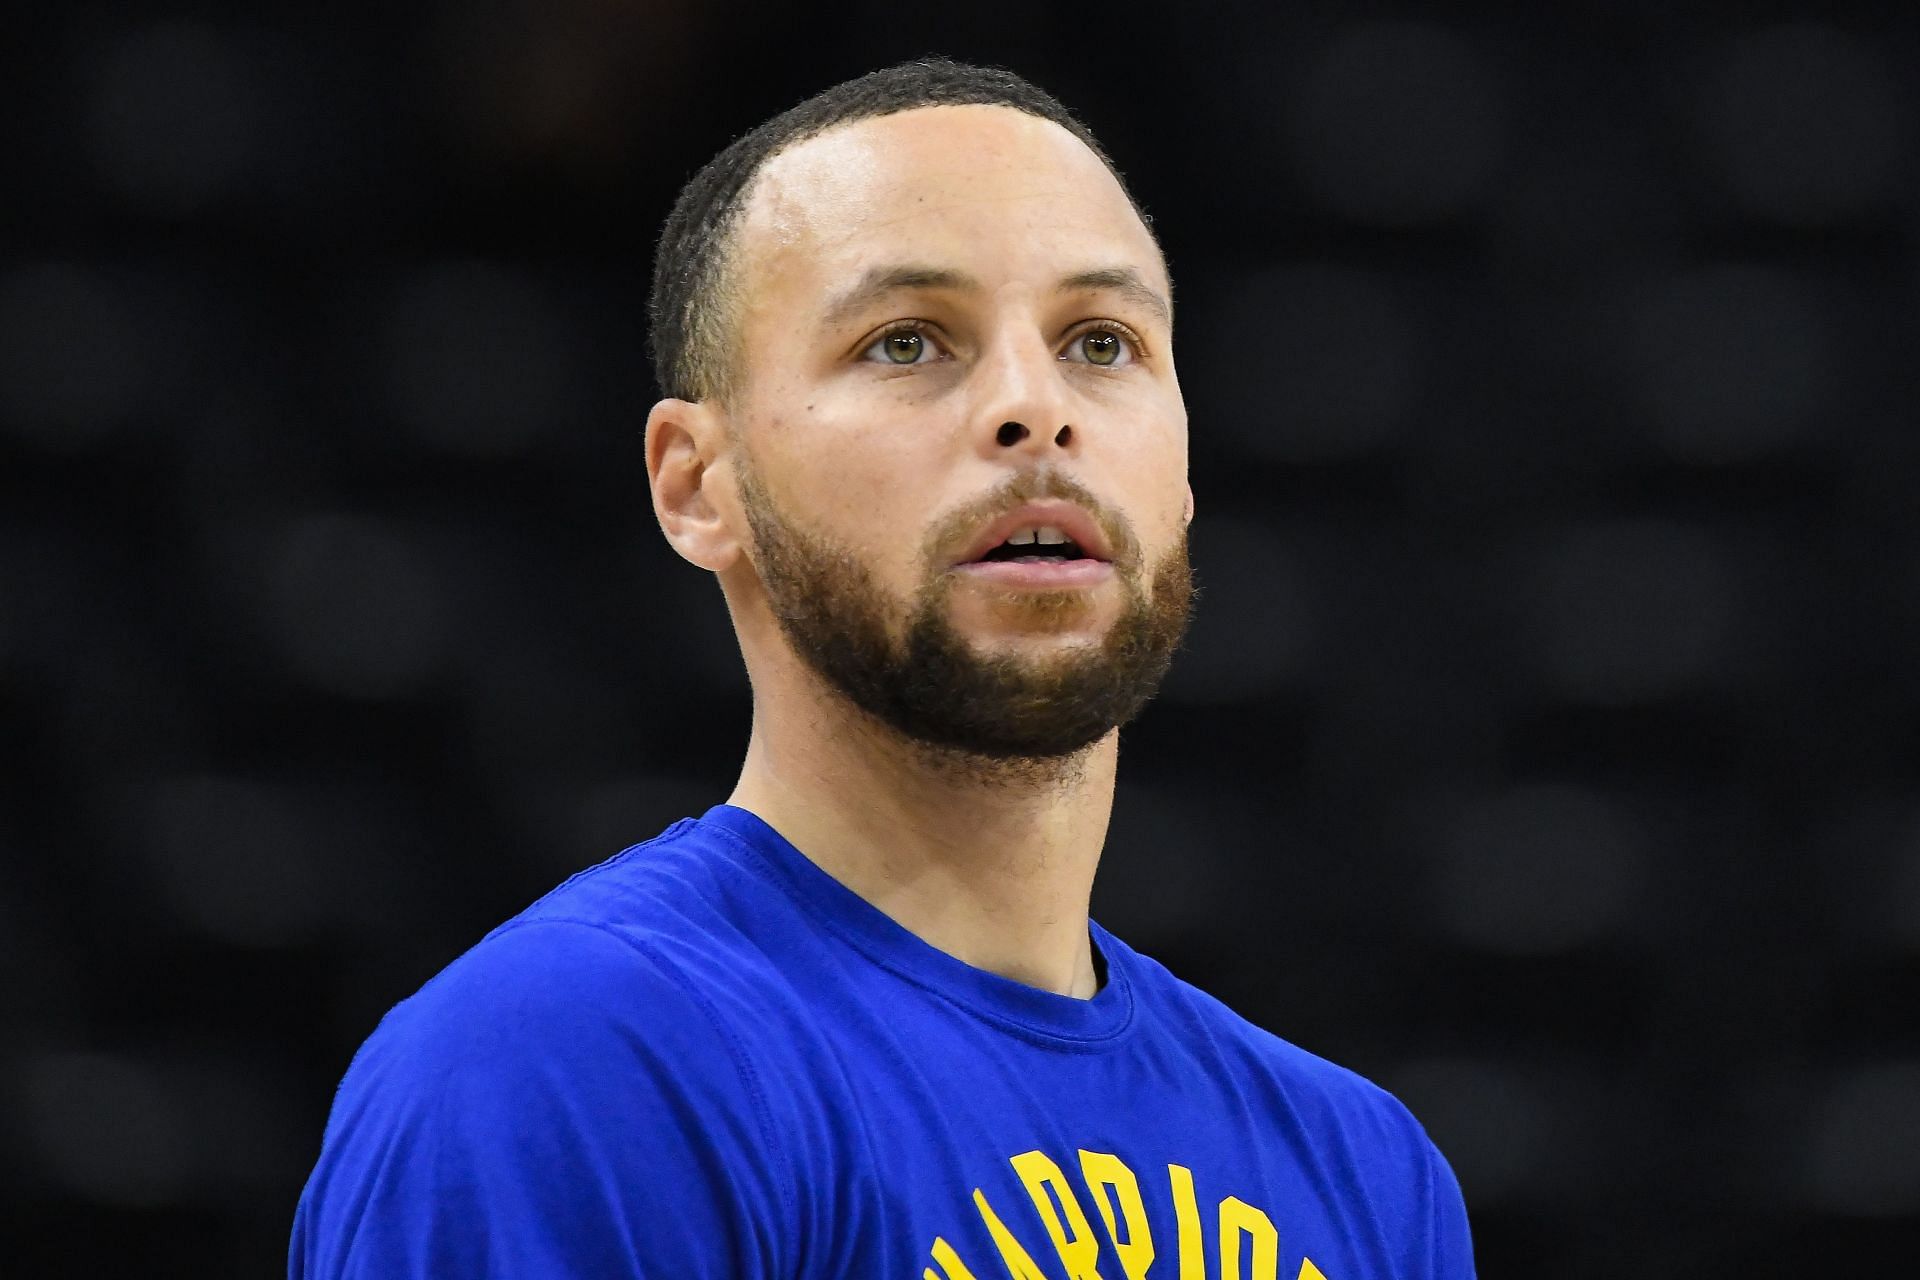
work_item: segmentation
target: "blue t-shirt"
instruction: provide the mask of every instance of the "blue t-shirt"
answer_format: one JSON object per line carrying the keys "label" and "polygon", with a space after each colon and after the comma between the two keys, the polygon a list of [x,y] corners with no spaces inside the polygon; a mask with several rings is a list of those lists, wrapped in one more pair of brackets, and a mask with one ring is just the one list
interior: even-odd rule
{"label": "blue t-shirt", "polygon": [[749,811],[722,805],[573,878],[491,934],[387,1015],[345,1075],[293,1227],[291,1278],[535,1277],[768,1279],[1073,1280],[1466,1280],[1474,1271],[1463,1203],[1450,1169],[1412,1116],[1383,1090],[1258,1028],[1089,922],[1106,980],[1091,1000],[1059,996],[975,968],[925,943],[833,879]]}

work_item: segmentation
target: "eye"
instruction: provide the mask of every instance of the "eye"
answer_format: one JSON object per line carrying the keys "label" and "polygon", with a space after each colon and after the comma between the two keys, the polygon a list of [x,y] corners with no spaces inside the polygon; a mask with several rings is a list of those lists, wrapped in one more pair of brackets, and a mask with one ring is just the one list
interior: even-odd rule
{"label": "eye", "polygon": [[859,358],[864,361],[897,366],[909,366],[933,362],[943,354],[934,340],[917,325],[899,325],[883,333],[862,351]]}
{"label": "eye", "polygon": [[1138,344],[1131,334],[1115,325],[1105,324],[1078,333],[1069,341],[1060,358],[1069,362],[1085,363],[1108,368],[1123,367],[1133,362],[1138,356]]}

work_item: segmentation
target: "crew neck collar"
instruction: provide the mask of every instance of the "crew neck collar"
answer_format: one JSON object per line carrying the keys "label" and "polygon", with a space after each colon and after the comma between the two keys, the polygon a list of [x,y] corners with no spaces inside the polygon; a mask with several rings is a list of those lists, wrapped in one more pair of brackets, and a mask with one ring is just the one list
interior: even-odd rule
{"label": "crew neck collar", "polygon": [[821,922],[878,965],[897,976],[1018,1035],[1064,1048],[1087,1050],[1107,1047],[1131,1027],[1134,1014],[1130,952],[1102,928],[1089,919],[1090,938],[1105,969],[1105,981],[1094,997],[1083,999],[1057,994],[973,966],[924,941],[827,873],[759,816],[744,808],[723,804],[711,808],[698,820],[702,826],[725,833]]}

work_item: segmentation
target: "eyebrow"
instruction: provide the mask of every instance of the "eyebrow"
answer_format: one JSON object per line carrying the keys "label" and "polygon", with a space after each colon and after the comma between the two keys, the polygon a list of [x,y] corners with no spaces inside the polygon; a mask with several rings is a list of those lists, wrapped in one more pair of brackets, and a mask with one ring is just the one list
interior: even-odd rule
{"label": "eyebrow", "polygon": [[[976,292],[982,288],[978,280],[964,272],[923,264],[903,264],[872,267],[856,283],[835,297],[823,310],[824,324],[834,329],[884,297],[897,292],[940,290]],[[1151,311],[1165,324],[1171,325],[1171,305],[1165,297],[1145,282],[1135,268],[1122,266],[1093,269],[1064,277],[1055,288],[1057,293],[1112,291]]]}
{"label": "eyebrow", "polygon": [[877,301],[895,292],[938,290],[979,291],[979,282],[965,273],[921,264],[906,264],[871,268],[852,286],[830,302],[823,313],[826,327],[836,328]]}
{"label": "eyebrow", "polygon": [[1115,292],[1155,313],[1162,323],[1170,326],[1172,322],[1171,304],[1166,297],[1146,283],[1133,267],[1113,267],[1086,271],[1064,278],[1058,287],[1058,292],[1095,291],[1103,290]]}

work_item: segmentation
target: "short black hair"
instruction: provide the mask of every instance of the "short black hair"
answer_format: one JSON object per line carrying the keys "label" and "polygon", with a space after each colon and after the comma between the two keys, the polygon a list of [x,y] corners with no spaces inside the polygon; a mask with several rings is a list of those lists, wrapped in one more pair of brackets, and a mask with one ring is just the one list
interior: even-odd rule
{"label": "short black hair", "polygon": [[[1126,192],[1125,180],[1091,132],[1051,95],[1011,71],[928,57],[879,70],[831,87],[752,129],[717,154],[683,187],[665,224],[656,251],[648,311],[649,345],[662,395],[696,402],[723,394],[731,371],[728,359],[733,323],[724,286],[733,237],[754,179],[768,160],[791,146],[841,125],[934,105],[995,105],[1009,107],[1064,127],[1099,157]],[[1129,191],[1128,198],[1151,232],[1151,222]]]}

